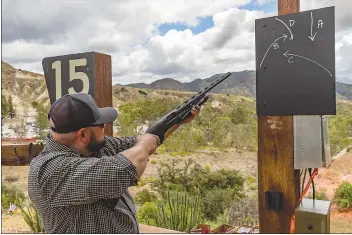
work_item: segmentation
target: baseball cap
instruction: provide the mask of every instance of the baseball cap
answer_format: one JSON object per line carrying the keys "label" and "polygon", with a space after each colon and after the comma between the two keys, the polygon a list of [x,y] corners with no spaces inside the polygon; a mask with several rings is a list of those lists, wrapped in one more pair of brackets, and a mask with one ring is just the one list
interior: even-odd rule
{"label": "baseball cap", "polygon": [[113,107],[99,108],[96,102],[91,95],[84,93],[77,93],[75,94],[67,94],[63,96],[54,102],[51,107],[48,114],[48,119],[51,118],[55,126],[50,128],[54,131],[60,133],[67,133],[75,131],[86,127],[100,125],[107,123],[113,122],[117,117],[117,112]]}

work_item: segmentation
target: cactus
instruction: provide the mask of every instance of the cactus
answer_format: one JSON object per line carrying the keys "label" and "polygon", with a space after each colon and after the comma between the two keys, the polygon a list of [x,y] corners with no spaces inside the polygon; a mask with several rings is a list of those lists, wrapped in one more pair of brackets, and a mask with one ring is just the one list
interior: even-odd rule
{"label": "cactus", "polygon": [[28,206],[27,204],[24,209],[23,205],[19,206],[20,211],[21,209],[22,215],[26,223],[31,229],[32,232],[35,233],[44,233],[44,226],[43,221],[41,217],[38,213],[36,209],[31,201],[29,201]]}
{"label": "cactus", "polygon": [[184,232],[189,232],[192,227],[200,222],[200,215],[202,214],[200,202],[200,197],[198,196],[191,197],[185,193],[175,192],[173,196],[170,191],[167,190],[166,199],[161,202],[158,206],[158,212],[154,216],[157,226],[173,230]]}

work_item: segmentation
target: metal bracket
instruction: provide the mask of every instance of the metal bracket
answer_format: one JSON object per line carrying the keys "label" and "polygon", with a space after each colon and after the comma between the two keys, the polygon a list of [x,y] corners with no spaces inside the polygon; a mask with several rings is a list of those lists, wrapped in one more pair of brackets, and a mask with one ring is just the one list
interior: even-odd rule
{"label": "metal bracket", "polygon": [[268,210],[278,211],[277,212],[281,211],[283,203],[283,196],[282,192],[276,192],[268,191],[264,193],[266,194],[265,195],[266,207]]}

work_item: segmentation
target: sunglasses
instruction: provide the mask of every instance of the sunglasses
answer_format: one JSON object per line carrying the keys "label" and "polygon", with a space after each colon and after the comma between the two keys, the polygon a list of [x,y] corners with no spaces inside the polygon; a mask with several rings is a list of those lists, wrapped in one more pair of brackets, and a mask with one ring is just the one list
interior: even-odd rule
{"label": "sunglasses", "polygon": [[92,125],[93,127],[97,127],[104,128],[105,126],[105,124],[100,124],[98,125]]}

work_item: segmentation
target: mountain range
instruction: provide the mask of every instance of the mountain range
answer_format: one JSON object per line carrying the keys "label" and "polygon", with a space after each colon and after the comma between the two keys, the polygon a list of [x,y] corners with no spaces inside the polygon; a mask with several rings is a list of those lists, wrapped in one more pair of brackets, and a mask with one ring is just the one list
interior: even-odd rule
{"label": "mountain range", "polygon": [[[214,93],[220,93],[229,94],[252,97],[256,97],[256,72],[252,70],[247,70],[243,71],[237,72],[232,72],[231,76],[221,83],[211,91]],[[209,85],[217,79],[221,74],[216,74],[212,76],[204,79],[197,79],[187,83],[183,83],[171,78],[166,78],[155,81],[149,84],[143,83],[132,83],[124,85],[118,84],[114,84],[120,86],[126,86],[130,87],[143,89],[174,90],[179,90],[193,92],[197,92]],[[343,99],[352,100],[352,80],[345,78],[341,79],[337,78],[336,84],[336,88],[337,98]]]}
{"label": "mountain range", "polygon": [[[48,93],[44,76],[40,74],[15,68],[11,65],[2,61],[2,93],[7,99],[10,95],[14,103],[21,113],[26,108],[31,109],[31,103],[34,101],[44,104],[50,104],[48,97]],[[189,98],[189,92],[197,92],[214,82],[221,74],[215,74],[207,78],[202,79],[198,78],[190,82],[183,83],[171,78],[163,78],[149,84],[143,83],[133,83],[125,85],[117,84],[113,85],[112,89],[113,95],[113,103],[114,107],[118,107],[119,105],[128,101],[145,97],[146,92],[149,96],[163,96],[172,94],[168,91],[178,92],[177,96],[184,96]],[[256,88],[255,71],[247,70],[239,72],[233,72],[231,76],[225,80],[212,90],[211,93],[228,94],[255,98]],[[342,83],[337,80],[336,85],[337,99],[352,100],[352,84]],[[348,83],[351,79],[344,79]]]}

